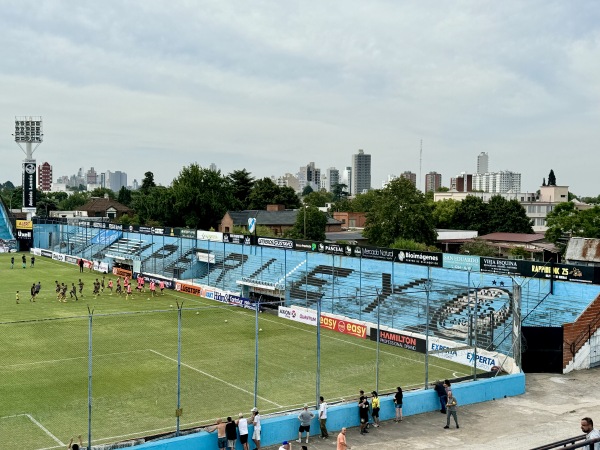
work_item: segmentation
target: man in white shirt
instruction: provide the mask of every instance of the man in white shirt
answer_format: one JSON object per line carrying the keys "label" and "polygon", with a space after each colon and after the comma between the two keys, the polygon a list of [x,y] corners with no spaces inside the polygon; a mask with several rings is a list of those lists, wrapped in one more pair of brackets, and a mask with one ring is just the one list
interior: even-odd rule
{"label": "man in white shirt", "polygon": [[326,427],[327,413],[327,404],[324,400],[324,396],[320,396],[319,417],[319,421],[321,433],[321,438],[324,439],[328,438],[328,432]]}
{"label": "man in white shirt", "polygon": [[247,419],[244,418],[241,412],[239,414],[239,418],[236,422],[238,429],[240,443],[242,444],[244,450],[249,450],[248,443],[248,424]]}
{"label": "man in white shirt", "polygon": [[255,407],[251,409],[252,415],[251,419],[254,426],[254,429],[252,439],[256,447],[256,450],[260,450],[260,442],[261,424],[260,420],[261,418],[258,409]]}
{"label": "man in white shirt", "polygon": [[[590,440],[600,438],[600,431],[593,428],[593,422],[591,418],[586,417],[581,420],[581,429],[586,435],[586,440]],[[594,450],[600,450],[600,442],[596,442],[593,447]]]}

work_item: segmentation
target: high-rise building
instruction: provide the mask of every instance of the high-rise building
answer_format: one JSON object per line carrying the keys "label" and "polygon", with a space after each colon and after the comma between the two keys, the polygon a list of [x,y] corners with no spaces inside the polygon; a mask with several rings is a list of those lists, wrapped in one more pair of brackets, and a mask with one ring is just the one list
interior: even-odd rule
{"label": "high-rise building", "polygon": [[47,161],[38,166],[38,187],[41,191],[46,192],[50,192],[52,188],[52,167]]}
{"label": "high-rise building", "polygon": [[488,173],[489,169],[489,157],[487,152],[482,152],[478,155],[477,160],[477,173],[479,174],[483,174]]}
{"label": "high-rise building", "polygon": [[86,183],[94,185],[98,183],[98,176],[94,168],[92,167],[91,167],[86,174]]}
{"label": "high-rise building", "polygon": [[365,154],[363,150],[359,149],[357,154],[352,155],[352,194],[355,195],[369,191],[371,188],[371,154]]}
{"label": "high-rise building", "polygon": [[410,171],[404,171],[399,177],[407,179],[416,187],[417,181],[417,175],[414,173]]}
{"label": "high-rise building", "polygon": [[300,184],[300,191],[304,190],[305,187],[309,186],[315,191],[320,190],[321,186],[320,184],[321,180],[321,170],[315,167],[315,162],[309,162],[309,164],[305,166],[300,167],[298,175],[298,179]]}
{"label": "high-rise building", "polygon": [[348,166],[344,169],[342,177],[342,181],[347,187],[346,191],[351,195],[352,195],[353,189],[352,191],[353,182],[352,184],[353,179],[352,174],[352,167]]}
{"label": "high-rise building", "polygon": [[271,175],[271,179],[278,187],[288,187],[292,188],[296,192],[301,192],[300,187],[299,178],[290,173],[286,173],[285,175],[277,177]]}
{"label": "high-rise building", "polygon": [[425,179],[425,192],[434,192],[438,190],[442,185],[442,176],[438,173],[433,171],[426,174]]}
{"label": "high-rise building", "polygon": [[210,170],[214,172],[217,172],[218,169],[216,164],[215,163],[211,163],[209,167],[209,171]]}
{"label": "high-rise building", "polygon": [[517,192],[521,192],[521,174],[509,171],[499,171],[501,172],[485,173],[478,173],[473,176],[473,189],[478,191],[496,193]]}
{"label": "high-rise building", "polygon": [[473,174],[467,174],[464,172],[450,179],[450,189],[459,192],[471,192],[473,189]]}
{"label": "high-rise building", "polygon": [[328,192],[332,192],[333,187],[341,183],[339,170],[334,167],[329,167],[326,171],[326,184],[327,182],[326,188]]}
{"label": "high-rise building", "polygon": [[123,172],[119,171],[111,172],[107,170],[106,176],[104,187],[109,189],[116,193],[118,193],[121,187],[127,187],[127,174]]}

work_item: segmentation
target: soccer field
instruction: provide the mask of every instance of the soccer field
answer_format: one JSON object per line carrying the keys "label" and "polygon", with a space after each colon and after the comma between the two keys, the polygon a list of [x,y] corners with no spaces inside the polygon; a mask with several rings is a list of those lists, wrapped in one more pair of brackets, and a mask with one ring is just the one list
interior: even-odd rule
{"label": "soccer field", "polygon": [[[148,293],[136,294],[130,299],[110,294],[106,288],[100,296],[92,296],[92,282],[103,274],[86,271],[80,275],[78,267],[38,256],[32,269],[27,253],[27,269],[22,269],[20,253],[15,255],[15,268],[10,269],[10,254],[0,254],[0,434],[7,448],[49,449],[65,447],[72,435],[88,435],[88,375],[91,369],[92,403],[91,423],[93,444],[113,442],[175,430],[178,389],[178,304],[182,303],[180,396],[182,410],[181,429],[213,424],[216,418],[249,411],[254,405],[256,385],[257,407],[265,414],[297,408],[304,403],[314,404],[316,396],[317,348],[317,331],[315,327],[285,320],[268,313],[258,314],[259,340],[255,341],[255,312],[171,291],[152,299]],[[358,390],[390,392],[400,385],[405,389],[422,387],[425,379],[424,355],[381,344],[378,355],[376,343],[327,330],[321,331],[320,393],[331,403],[357,397]],[[467,375],[470,369],[432,356],[429,367],[429,381]],[[54,282],[77,283],[80,277],[85,284],[83,295],[77,302],[67,294],[67,303],[57,302]],[[35,303],[30,301],[29,288],[39,281],[43,287]],[[258,349],[258,381],[255,386],[256,345]],[[92,357],[89,362],[90,326]],[[20,293],[20,304],[15,299],[17,289]],[[106,282],[117,277],[106,275]]]}

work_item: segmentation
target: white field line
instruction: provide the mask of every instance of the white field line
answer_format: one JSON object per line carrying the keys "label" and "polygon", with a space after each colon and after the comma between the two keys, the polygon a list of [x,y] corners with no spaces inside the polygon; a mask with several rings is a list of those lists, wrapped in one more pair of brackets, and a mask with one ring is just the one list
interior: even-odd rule
{"label": "white field line", "polygon": [[[27,417],[31,422],[37,426],[48,436],[57,443],[60,447],[64,448],[66,445],[38,421],[29,414],[25,413],[15,415],[0,417],[0,420],[3,419],[21,417]],[[55,448],[57,447],[52,447]]]}
{"label": "white field line", "polygon": [[[89,356],[85,356],[75,357],[58,359],[48,360],[44,360],[31,362],[5,365],[1,365],[0,369],[11,368],[41,364],[50,364],[83,359],[87,360]],[[134,353],[137,352],[145,352],[149,349],[138,349],[140,350],[135,350],[120,352],[109,353],[105,354],[93,355],[93,358],[111,356]]]}
{"label": "white field line", "polygon": [[[290,322],[288,321],[281,322],[270,319],[262,318],[262,316],[260,320],[283,325],[287,327],[292,328],[306,332],[306,333],[315,334],[312,330],[306,329],[285,322]],[[347,344],[362,348],[371,350],[376,351],[376,348],[372,348],[368,346],[347,340],[339,338],[332,336],[325,336],[325,339],[329,339],[343,342]],[[380,350],[380,353],[397,357],[397,358],[406,359],[413,362],[420,363],[417,359],[415,359],[405,356],[400,355],[384,350]],[[429,363],[430,366],[439,368],[447,371],[447,368],[434,364]],[[244,311],[233,311],[239,314],[244,314]],[[469,375],[465,373],[464,376]]]}
{"label": "white field line", "polygon": [[[250,395],[255,395],[251,392],[238,386],[208,373],[199,369],[184,363],[181,363],[181,365],[215,380],[241,391]],[[169,360],[177,363],[177,360],[154,350],[149,349],[149,351]],[[284,406],[260,396],[256,396],[262,400],[272,404],[281,409]]]}

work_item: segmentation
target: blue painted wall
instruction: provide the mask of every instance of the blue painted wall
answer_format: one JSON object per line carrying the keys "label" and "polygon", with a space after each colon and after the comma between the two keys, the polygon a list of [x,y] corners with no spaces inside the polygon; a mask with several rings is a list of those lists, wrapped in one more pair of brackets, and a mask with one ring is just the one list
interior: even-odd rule
{"label": "blue painted wall", "polygon": [[[459,404],[459,410],[466,405],[499,399],[523,394],[525,390],[525,374],[515,374],[473,382],[466,382],[453,385],[453,392]],[[279,444],[285,440],[297,440],[299,422],[297,418],[297,413],[287,415],[263,419],[261,444],[266,446]],[[167,450],[211,449],[217,448],[217,438],[216,433],[199,432],[191,435],[135,446],[140,449]],[[438,397],[433,389],[405,392],[402,415],[407,416],[438,410],[440,406]],[[358,412],[355,402],[349,404],[330,406],[328,410],[327,428],[331,433],[339,431],[343,427],[355,427],[359,425]],[[391,420],[396,416],[392,396],[381,396],[380,420]],[[318,438],[320,432],[317,417],[317,412],[313,411],[315,418],[311,425],[311,436]],[[242,449],[238,440],[236,449]],[[250,427],[250,437],[252,434],[252,427]]]}

